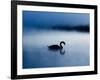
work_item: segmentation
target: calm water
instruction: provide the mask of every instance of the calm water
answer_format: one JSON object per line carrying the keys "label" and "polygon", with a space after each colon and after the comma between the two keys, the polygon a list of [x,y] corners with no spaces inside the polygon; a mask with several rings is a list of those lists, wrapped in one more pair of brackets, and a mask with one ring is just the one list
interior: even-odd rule
{"label": "calm water", "polygon": [[[55,67],[59,67],[76,66],[84,66],[89,65],[89,44],[90,46],[89,40],[90,42],[89,37],[89,33],[74,32],[58,31],[43,31],[39,30],[41,31],[37,30],[32,31],[31,29],[31,31],[24,33],[23,38],[23,68],[38,68]],[[59,45],[60,41],[64,41],[66,42],[66,46],[65,44],[64,47],[62,51],[62,52],[60,50],[56,51],[52,51],[48,49],[48,46],[51,45],[55,44]],[[65,51],[65,53],[61,53],[64,51]]]}

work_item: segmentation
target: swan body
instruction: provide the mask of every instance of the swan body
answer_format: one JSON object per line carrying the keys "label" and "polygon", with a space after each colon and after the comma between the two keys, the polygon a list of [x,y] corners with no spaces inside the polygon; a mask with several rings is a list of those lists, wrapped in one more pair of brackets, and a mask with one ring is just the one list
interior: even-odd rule
{"label": "swan body", "polygon": [[51,45],[47,47],[51,50],[59,50],[63,49],[62,43],[63,44],[65,45],[65,43],[66,42],[62,41],[61,40],[60,45]]}

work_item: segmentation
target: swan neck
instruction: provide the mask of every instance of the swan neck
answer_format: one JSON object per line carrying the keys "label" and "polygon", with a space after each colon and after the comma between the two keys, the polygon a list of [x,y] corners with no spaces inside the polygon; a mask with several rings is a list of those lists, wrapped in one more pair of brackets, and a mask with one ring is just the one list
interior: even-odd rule
{"label": "swan neck", "polygon": [[63,48],[62,43],[60,43],[60,47]]}

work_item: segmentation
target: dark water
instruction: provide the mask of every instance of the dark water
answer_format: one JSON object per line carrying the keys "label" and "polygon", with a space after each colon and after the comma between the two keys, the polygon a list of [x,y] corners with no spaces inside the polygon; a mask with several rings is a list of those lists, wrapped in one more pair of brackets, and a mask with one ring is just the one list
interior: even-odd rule
{"label": "dark water", "polygon": [[[33,68],[39,68],[56,67],[62,67],[81,66],[85,66],[89,65],[89,47],[90,49],[89,44],[90,46],[89,37],[89,33],[73,32],[56,31],[31,31],[29,32],[24,34],[23,37],[23,67],[24,69]],[[56,51],[49,50],[48,47],[50,45],[55,44],[59,45],[60,41],[64,41],[66,42],[66,46],[65,44],[64,47],[62,51],[62,52],[60,50]],[[65,53],[61,53],[64,51],[65,51]]]}

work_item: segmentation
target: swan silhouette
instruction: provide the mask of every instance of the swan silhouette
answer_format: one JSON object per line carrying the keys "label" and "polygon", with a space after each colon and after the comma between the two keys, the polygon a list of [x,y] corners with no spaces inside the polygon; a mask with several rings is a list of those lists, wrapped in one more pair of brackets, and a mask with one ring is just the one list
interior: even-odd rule
{"label": "swan silhouette", "polygon": [[62,42],[61,40],[60,45],[51,45],[47,47],[51,50],[59,50],[63,49],[62,43],[63,44],[65,45],[66,44],[63,40]]}

